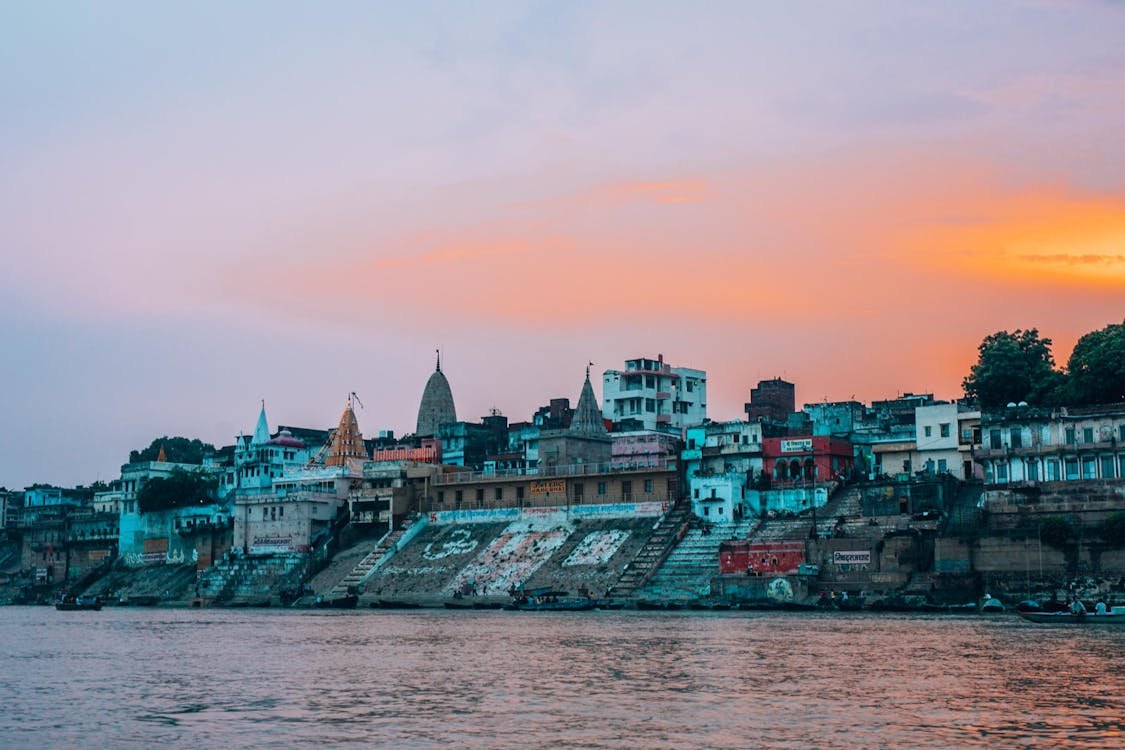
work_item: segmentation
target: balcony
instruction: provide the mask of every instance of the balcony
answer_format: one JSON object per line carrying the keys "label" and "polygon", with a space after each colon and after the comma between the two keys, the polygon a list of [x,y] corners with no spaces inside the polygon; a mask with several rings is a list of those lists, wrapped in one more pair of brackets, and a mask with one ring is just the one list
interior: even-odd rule
{"label": "balcony", "polygon": [[671,471],[677,467],[676,458],[662,457],[647,458],[640,457],[627,463],[574,464],[570,465],[534,469],[518,468],[491,472],[475,471],[455,472],[438,475],[434,480],[433,485],[446,485],[477,481],[492,481],[504,479],[517,479],[525,477],[537,479],[555,477],[583,476],[632,472]]}

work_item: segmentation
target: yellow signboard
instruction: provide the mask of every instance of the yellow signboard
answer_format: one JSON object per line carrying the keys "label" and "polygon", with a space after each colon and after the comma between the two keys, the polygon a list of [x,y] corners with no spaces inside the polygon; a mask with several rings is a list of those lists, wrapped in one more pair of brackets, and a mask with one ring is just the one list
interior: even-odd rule
{"label": "yellow signboard", "polygon": [[538,482],[531,482],[530,492],[534,495],[541,494],[549,494],[554,493],[565,494],[566,490],[566,481],[561,479]]}

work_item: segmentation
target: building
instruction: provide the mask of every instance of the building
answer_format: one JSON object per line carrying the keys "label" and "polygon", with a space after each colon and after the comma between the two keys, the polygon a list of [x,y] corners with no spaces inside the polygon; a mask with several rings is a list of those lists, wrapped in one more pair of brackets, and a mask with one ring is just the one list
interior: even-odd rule
{"label": "building", "polygon": [[912,463],[919,470],[929,474],[950,474],[961,480],[975,479],[979,473],[972,458],[973,439],[980,434],[980,412],[956,402],[918,406],[915,410],[915,437],[917,458]]}
{"label": "building", "polygon": [[744,516],[747,491],[761,474],[763,467],[763,423],[736,420],[727,422],[712,422],[705,425],[688,429],[686,445],[681,454],[692,510],[695,515],[717,522],[733,522]]}
{"label": "building", "polygon": [[[231,493],[243,495],[268,492],[276,478],[307,464],[313,455],[313,448],[287,428],[281,428],[276,435],[271,436],[264,404],[263,402],[253,435],[238,435],[234,448],[232,465],[223,467],[218,496],[224,497]],[[325,443],[322,439],[313,446],[319,448]]]}
{"label": "building", "polygon": [[1057,482],[1100,479],[1108,480],[1125,478],[1125,404],[1049,409],[1015,405],[995,412],[985,412],[981,418],[981,446],[975,450],[975,460],[980,463],[986,484]]}
{"label": "building", "polygon": [[665,363],[661,354],[656,359],[640,358],[625,361],[625,370],[606,370],[603,375],[603,416],[614,424],[614,430],[663,430],[681,434],[684,428],[704,423],[707,414],[706,373],[702,370],[670,366]]}
{"label": "building", "polygon": [[504,472],[446,471],[435,476],[421,509],[426,512],[506,508],[561,507],[572,505],[658,503],[671,504],[678,499],[678,472],[675,460],[663,466],[626,469],[615,469],[608,464],[578,464],[541,469],[541,474],[532,475],[522,472]]}
{"label": "building", "polygon": [[441,369],[441,360],[439,351],[435,371],[431,375],[425,386],[419,407],[415,435],[421,437],[437,437],[443,425],[457,422],[455,406],[449,382]]}
{"label": "building", "polygon": [[759,381],[758,386],[750,390],[750,401],[743,405],[748,421],[767,421],[779,423],[784,423],[795,410],[795,385],[780,378],[776,377],[770,380]]}
{"label": "building", "polygon": [[540,430],[538,442],[538,471],[552,471],[560,467],[587,464],[600,465],[609,463],[612,455],[611,439],[604,423],[594,395],[587,366],[586,376],[577,406],[567,428]]}
{"label": "building", "polygon": [[827,436],[808,435],[783,438],[763,438],[762,457],[764,469],[770,474],[772,486],[799,485],[837,481],[851,475],[854,464],[853,444],[844,439]]}

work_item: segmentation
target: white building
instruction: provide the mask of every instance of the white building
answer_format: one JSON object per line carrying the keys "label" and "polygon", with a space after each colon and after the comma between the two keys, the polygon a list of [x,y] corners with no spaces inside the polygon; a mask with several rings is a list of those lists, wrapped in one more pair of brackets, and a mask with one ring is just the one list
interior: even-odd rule
{"label": "white building", "polygon": [[1003,484],[1013,482],[1044,482],[1119,479],[1125,478],[1125,405],[1068,407],[1052,410],[1024,406],[1012,407],[984,416],[981,426],[983,439],[974,457],[982,465],[986,484]]}
{"label": "white building", "polygon": [[763,467],[761,422],[737,421],[714,423],[688,429],[685,449],[681,452],[693,513],[697,516],[722,523],[739,520],[745,511],[744,502],[754,479],[761,476]]}
{"label": "white building", "polygon": [[661,354],[655,359],[641,358],[626,360],[624,371],[606,370],[603,375],[603,396],[602,413],[605,418],[633,429],[657,430],[680,433],[684,428],[701,424],[706,420],[706,372],[702,370],[671,366],[665,363]]}
{"label": "white building", "polygon": [[971,410],[959,403],[943,403],[916,407],[915,412],[915,431],[917,459],[915,469],[940,474],[948,473],[962,480],[972,479],[977,474],[971,453],[974,431],[979,432],[980,412]]}

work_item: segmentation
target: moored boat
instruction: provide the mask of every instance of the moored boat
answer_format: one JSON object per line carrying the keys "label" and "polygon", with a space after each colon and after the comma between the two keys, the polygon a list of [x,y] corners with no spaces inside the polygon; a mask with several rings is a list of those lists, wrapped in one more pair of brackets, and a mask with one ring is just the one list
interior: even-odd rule
{"label": "moored boat", "polygon": [[100,611],[103,605],[100,599],[96,598],[77,597],[76,598],[60,600],[54,604],[57,611],[82,611],[86,610],[95,611]]}
{"label": "moored boat", "polygon": [[1125,625],[1125,606],[1116,606],[1104,612],[1048,612],[1018,611],[1019,616],[1028,621],[1041,624],[1087,624],[1110,625]]}
{"label": "moored boat", "polygon": [[320,609],[355,609],[358,603],[359,596],[355,594],[351,594],[346,596],[329,599],[319,599],[314,603],[314,607]]}

